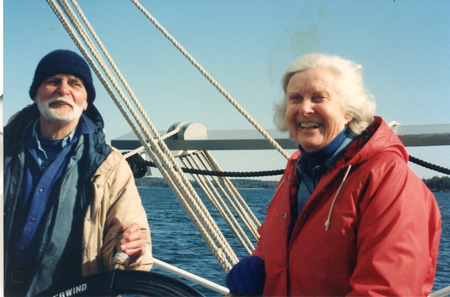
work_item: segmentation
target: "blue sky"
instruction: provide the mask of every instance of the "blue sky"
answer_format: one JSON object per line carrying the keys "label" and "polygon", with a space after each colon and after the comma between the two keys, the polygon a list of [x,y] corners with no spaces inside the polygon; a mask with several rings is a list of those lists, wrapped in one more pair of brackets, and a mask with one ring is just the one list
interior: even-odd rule
{"label": "blue sky", "polygon": [[[282,98],[280,79],[290,62],[300,55],[315,52],[338,55],[361,64],[364,69],[366,86],[376,99],[378,112],[387,122],[396,121],[404,125],[437,124],[450,124],[450,82],[450,1],[407,1],[403,0],[359,1],[308,1],[292,0],[274,1],[238,0],[220,1],[201,0],[193,1],[145,1],[140,2],[250,114],[263,128],[272,129],[273,104]],[[251,129],[252,127],[162,35],[129,1],[79,0],[81,7],[146,110],[154,125],[160,130],[167,130],[171,124],[181,121],[202,123],[208,129]],[[12,114],[31,102],[28,92],[37,62],[47,53],[58,48],[78,50],[61,25],[46,1],[4,1],[4,116],[7,120]],[[274,151],[238,152],[231,158],[223,152],[213,152],[224,170],[263,170],[284,168],[286,160]],[[104,90],[99,81],[95,80],[97,94],[96,105],[101,111],[105,120],[108,141],[131,131],[125,120],[121,118],[117,108]],[[450,146],[435,147],[407,148],[411,155],[450,169]],[[411,164],[412,169],[421,177],[442,176],[438,173]]]}

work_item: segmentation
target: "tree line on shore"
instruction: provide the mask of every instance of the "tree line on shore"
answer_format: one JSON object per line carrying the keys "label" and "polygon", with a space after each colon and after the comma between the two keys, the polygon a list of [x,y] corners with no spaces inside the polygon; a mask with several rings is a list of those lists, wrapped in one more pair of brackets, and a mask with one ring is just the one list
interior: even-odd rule
{"label": "tree line on shore", "polygon": [[[231,181],[236,188],[258,188],[267,189],[276,188],[278,181],[267,181],[247,179],[231,179]],[[149,177],[142,178],[135,178],[135,182],[138,187],[168,187],[168,185],[163,178]],[[195,181],[191,181],[191,183],[194,187],[198,187],[198,185]]]}
{"label": "tree line on shore", "polygon": [[429,179],[423,179],[424,182],[432,192],[450,192],[450,177],[447,176],[439,177],[436,176]]}
{"label": "tree line on shore", "polygon": [[[247,179],[230,179],[236,188],[258,188],[267,189],[276,188],[278,181],[270,181]],[[436,192],[450,192],[450,177],[447,176],[439,177],[436,176],[429,179],[423,179],[423,181],[428,187],[431,191]],[[149,177],[142,178],[137,178],[135,179],[137,187],[168,187],[167,183],[163,178]],[[193,186],[196,187],[198,186],[196,182],[192,181]]]}

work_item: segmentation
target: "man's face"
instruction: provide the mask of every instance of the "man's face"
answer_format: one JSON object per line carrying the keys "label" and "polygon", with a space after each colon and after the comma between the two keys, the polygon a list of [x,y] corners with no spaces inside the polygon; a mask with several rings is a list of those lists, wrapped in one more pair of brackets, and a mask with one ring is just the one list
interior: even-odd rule
{"label": "man's face", "polygon": [[37,91],[35,101],[37,104],[41,114],[47,121],[51,122],[68,123],[76,121],[80,118],[82,112],[87,109],[87,93],[83,81],[77,77],[72,75],[57,74],[46,79],[40,86]]}

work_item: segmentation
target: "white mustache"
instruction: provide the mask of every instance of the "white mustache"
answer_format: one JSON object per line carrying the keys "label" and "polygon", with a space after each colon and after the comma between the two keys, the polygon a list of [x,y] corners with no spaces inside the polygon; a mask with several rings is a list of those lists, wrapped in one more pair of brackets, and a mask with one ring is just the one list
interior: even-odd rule
{"label": "white mustache", "polygon": [[75,107],[73,102],[62,97],[54,97],[56,98],[49,99],[46,103],[47,106],[49,106],[54,103],[62,102],[69,105],[73,108]]}
{"label": "white mustache", "polygon": [[[36,102],[41,115],[47,120],[51,122],[55,122],[68,123],[73,121],[77,119],[81,116],[83,109],[70,99],[59,97],[55,97],[48,100],[44,101],[37,97]],[[62,111],[60,108],[54,108],[50,106],[53,104],[63,104],[67,104],[67,105],[71,107],[71,110],[65,110],[65,107]]]}

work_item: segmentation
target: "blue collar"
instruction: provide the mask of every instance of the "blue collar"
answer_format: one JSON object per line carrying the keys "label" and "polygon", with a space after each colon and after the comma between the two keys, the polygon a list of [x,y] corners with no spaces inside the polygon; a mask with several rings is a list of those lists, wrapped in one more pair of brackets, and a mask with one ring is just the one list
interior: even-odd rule
{"label": "blue collar", "polygon": [[58,153],[62,150],[65,146],[73,141],[77,141],[80,136],[84,134],[88,134],[92,133],[91,129],[87,123],[86,119],[83,113],[76,128],[67,136],[63,138],[59,139],[49,139],[45,138],[40,135],[40,123],[38,118],[32,128],[32,133],[27,143],[28,150],[32,151],[34,147],[36,153],[35,157],[40,167],[44,164],[46,164]]}
{"label": "blue collar", "polygon": [[301,152],[301,156],[297,164],[297,169],[298,175],[308,174],[314,180],[316,185],[322,175],[326,172],[345,151],[349,144],[355,139],[356,135],[347,127],[345,127],[328,145],[321,149],[317,151],[309,153],[304,151],[300,145],[299,148]]}
{"label": "blue collar", "polygon": [[300,146],[301,155],[296,166],[296,176],[299,187],[297,194],[297,206],[294,217],[296,218],[306,204],[310,196],[313,192],[324,173],[345,153],[346,149],[355,138],[356,136],[346,127],[327,146],[318,151],[310,153],[305,152]]}

